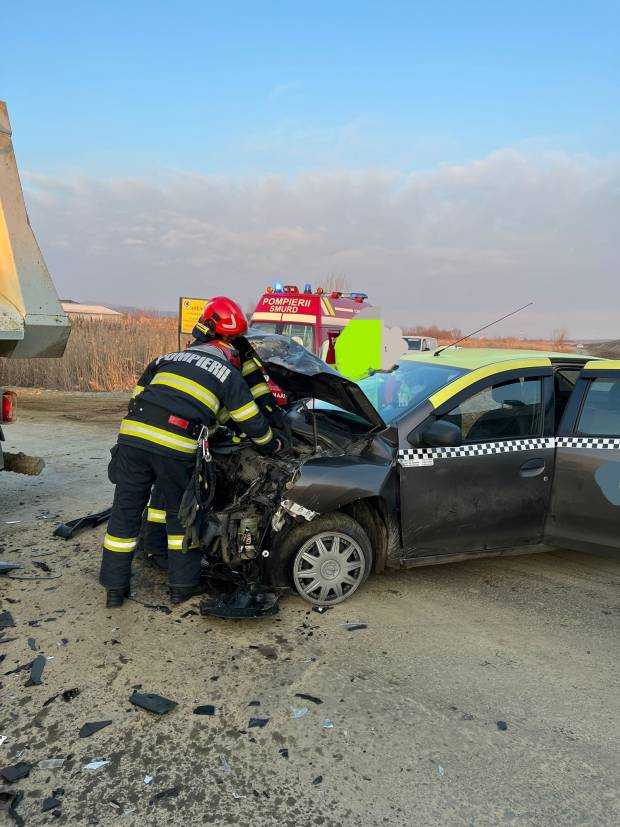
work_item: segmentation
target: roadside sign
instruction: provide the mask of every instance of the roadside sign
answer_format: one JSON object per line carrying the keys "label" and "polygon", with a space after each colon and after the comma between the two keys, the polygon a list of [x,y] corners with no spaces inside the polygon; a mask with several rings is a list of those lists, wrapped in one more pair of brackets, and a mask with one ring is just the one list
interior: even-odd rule
{"label": "roadside sign", "polygon": [[191,334],[193,328],[200,317],[204,309],[208,299],[204,298],[200,298],[180,297],[179,304],[179,334]]}

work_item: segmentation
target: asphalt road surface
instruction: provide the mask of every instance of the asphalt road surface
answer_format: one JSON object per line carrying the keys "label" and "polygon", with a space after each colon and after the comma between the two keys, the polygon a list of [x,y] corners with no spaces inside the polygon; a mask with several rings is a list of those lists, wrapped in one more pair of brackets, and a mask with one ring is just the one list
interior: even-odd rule
{"label": "asphalt road surface", "polygon": [[[108,506],[112,491],[106,477],[107,456],[126,403],[126,395],[29,393],[20,396],[19,422],[7,427],[7,448],[44,456],[48,465],[39,478],[0,474],[0,559],[26,561],[23,576],[54,577],[49,580],[0,580],[1,611],[9,610],[16,625],[0,631],[0,768],[25,761],[34,765],[28,778],[0,786],[0,793],[24,791],[17,810],[27,824],[177,825],[187,824],[284,825],[617,825],[619,567],[616,561],[568,552],[452,564],[373,577],[351,601],[320,615],[293,596],[283,599],[279,617],[258,622],[227,622],[199,617],[195,600],[167,613],[155,607],[168,604],[163,577],[137,560],[133,600],[117,611],[105,610],[97,578],[102,528],[67,543],[51,537],[56,523]],[[161,718],[128,703],[135,687],[163,695],[179,705]],[[41,654],[47,657],[41,685],[27,686],[29,669],[13,672]],[[85,722],[112,721],[89,738],[78,735]],[[61,787],[55,812],[41,813],[42,801]],[[43,770],[38,762],[64,757],[63,767]],[[214,704],[214,716],[193,715],[195,706]],[[362,621],[368,628],[348,632],[345,622]],[[248,727],[251,716],[269,720],[263,727]],[[107,762],[95,770],[84,769],[94,758]],[[314,695],[322,704],[296,697],[296,692]],[[74,688],[80,693],[66,701],[61,693]]]}

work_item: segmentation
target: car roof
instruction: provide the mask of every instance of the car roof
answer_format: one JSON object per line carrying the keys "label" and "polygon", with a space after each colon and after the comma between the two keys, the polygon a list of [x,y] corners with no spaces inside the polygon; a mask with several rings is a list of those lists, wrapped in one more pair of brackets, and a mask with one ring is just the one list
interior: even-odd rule
{"label": "car roof", "polygon": [[521,349],[483,348],[469,348],[449,347],[437,356],[432,352],[410,352],[403,355],[400,361],[409,362],[422,362],[473,370],[500,362],[537,358],[542,359],[549,359],[554,362],[559,361],[585,363],[593,358],[583,353],[570,353]]}

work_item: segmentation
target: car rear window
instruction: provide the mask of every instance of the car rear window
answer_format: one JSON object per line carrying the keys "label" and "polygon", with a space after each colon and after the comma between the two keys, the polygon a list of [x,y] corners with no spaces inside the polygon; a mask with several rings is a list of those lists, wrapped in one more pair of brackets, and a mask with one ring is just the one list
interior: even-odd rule
{"label": "car rear window", "polygon": [[578,425],[578,433],[587,436],[620,436],[620,379],[597,378],[590,383],[584,403]]}

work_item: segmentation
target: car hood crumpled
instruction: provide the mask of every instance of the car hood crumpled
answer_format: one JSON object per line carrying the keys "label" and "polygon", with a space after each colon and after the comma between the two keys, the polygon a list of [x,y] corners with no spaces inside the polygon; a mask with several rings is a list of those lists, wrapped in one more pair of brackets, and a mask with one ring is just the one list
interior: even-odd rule
{"label": "car hood crumpled", "polygon": [[332,368],[289,337],[278,334],[262,333],[250,330],[246,335],[247,340],[255,349],[269,376],[288,396],[291,401],[310,398],[320,399],[361,417],[374,427],[385,427],[384,421],[358,385],[344,377]]}

